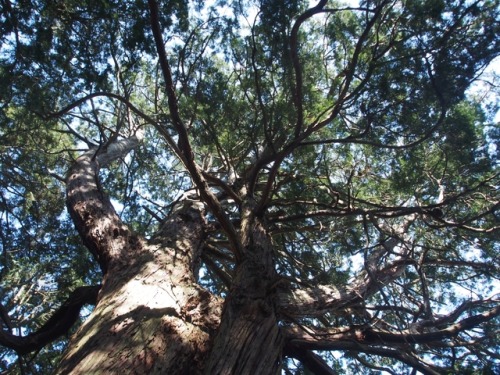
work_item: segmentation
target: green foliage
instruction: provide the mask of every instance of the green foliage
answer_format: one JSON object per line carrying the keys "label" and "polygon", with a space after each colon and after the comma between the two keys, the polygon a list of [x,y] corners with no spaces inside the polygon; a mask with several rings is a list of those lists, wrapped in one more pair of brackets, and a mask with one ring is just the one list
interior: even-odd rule
{"label": "green foliage", "polygon": [[[360,8],[348,8],[329,0],[325,10],[305,20],[296,34],[297,60],[293,60],[291,33],[295,23],[310,2],[261,0],[248,2],[159,1],[160,19],[179,105],[196,161],[212,179],[210,185],[230,219],[238,226],[240,207],[215,181],[219,180],[235,191],[241,182],[263,207],[262,214],[273,237],[277,272],[295,286],[331,285],[343,288],[366,267],[366,260],[384,243],[397,238],[408,252],[404,272],[365,301],[366,314],[331,312],[317,320],[303,319],[302,325],[334,327],[373,323],[375,317],[397,331],[470,300],[484,298],[498,292],[498,160],[500,132],[493,120],[499,105],[488,107],[466,91],[490,62],[500,54],[498,11],[496,1],[361,1]],[[0,18],[0,302],[13,319],[15,332],[25,334],[37,330],[74,287],[98,282],[100,276],[95,263],[80,242],[64,207],[64,175],[79,152],[92,146],[104,147],[115,137],[127,137],[142,127],[146,139],[139,149],[101,174],[101,183],[116,205],[122,219],[138,233],[150,237],[177,199],[186,191],[196,194],[190,176],[165,139],[165,133],[177,142],[151,29],[147,1],[51,1],[25,0],[8,3]],[[411,347],[456,373],[494,373],[499,363],[482,352],[487,349],[498,356],[498,343],[493,340],[496,321],[488,325],[480,355],[463,349]],[[340,358],[325,355],[332,366],[358,373],[374,373],[365,363],[409,373],[408,366],[376,355],[362,355],[346,350]],[[64,338],[25,361],[25,371],[35,374],[51,372],[67,342]],[[223,254],[213,262],[229,275],[234,268],[226,235],[209,212],[212,231],[207,241]],[[227,287],[206,262],[200,283],[223,295]],[[15,371],[14,352],[1,348],[0,371]],[[381,269],[396,257],[396,249],[378,262]],[[292,373],[306,373],[301,366],[289,362],[287,370]],[[76,101],[95,93],[111,93],[124,98],[121,102],[106,94]],[[300,106],[303,110],[303,127],[298,130]],[[474,306],[468,313],[482,312],[482,308]],[[478,284],[484,285],[484,296],[477,291]],[[297,100],[299,74],[301,98]],[[442,215],[431,214],[438,207]],[[125,104],[128,100],[138,111]]]}
{"label": "green foliage", "polygon": [[[37,329],[50,317],[52,310],[60,304],[74,287],[96,282],[96,267],[81,244],[65,212],[64,197],[64,184],[53,177],[66,171],[71,153],[68,148],[72,142],[55,122],[46,122],[31,114],[11,106],[5,111],[0,134],[0,247],[2,255],[0,265],[0,285],[1,303],[4,309],[12,315],[12,332],[24,335]],[[25,367],[34,373],[43,373],[54,366],[53,362],[64,347],[64,343],[55,343],[41,352],[36,360],[43,369],[37,372],[31,363]],[[0,357],[10,365],[13,358],[12,352],[2,347]],[[2,365],[2,371],[11,366]]]}

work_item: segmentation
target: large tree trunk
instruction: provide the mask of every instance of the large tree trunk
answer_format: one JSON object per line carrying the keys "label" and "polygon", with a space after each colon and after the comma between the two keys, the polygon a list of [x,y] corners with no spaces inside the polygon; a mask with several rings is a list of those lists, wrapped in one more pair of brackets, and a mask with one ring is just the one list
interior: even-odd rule
{"label": "large tree trunk", "polygon": [[155,245],[150,245],[140,242],[133,244],[127,251],[133,255],[118,266],[109,268],[104,279],[97,306],[89,318],[73,338],[72,343],[59,369],[59,373],[87,374],[100,373],[113,374],[124,373],[151,374],[195,374],[201,372],[209,346],[210,334],[217,326],[219,315],[218,303],[211,295],[200,288],[193,282],[188,262],[183,251],[191,246],[196,238],[197,222],[187,223],[177,215],[168,225],[179,228],[180,238],[170,238],[176,246],[168,247],[162,242]]}
{"label": "large tree trunk", "polygon": [[98,260],[104,275],[95,310],[74,336],[58,370],[59,374],[117,374],[123,372],[141,374],[273,374],[278,373],[283,345],[274,306],[276,277],[272,253],[272,243],[263,226],[248,207],[244,209],[240,233],[243,252],[236,268],[232,286],[227,296],[221,320],[221,300],[196,284],[196,277],[206,226],[202,203],[189,201],[180,202],[152,239],[148,241],[131,232],[120,220],[98,182],[99,168],[125,153],[136,145],[137,141],[123,140],[105,150],[87,152],[76,161],[68,176],[67,187],[67,205],[74,222],[85,244]]}
{"label": "large tree trunk", "polygon": [[[71,340],[70,346],[57,371],[62,374],[117,374],[122,372],[141,374],[194,374],[202,372],[210,344],[211,333],[215,331],[219,323],[221,302],[197,285],[194,276],[204,235],[205,222],[201,208],[191,204],[182,206],[163,224],[157,236],[149,242],[132,233],[120,220],[97,182],[98,166],[104,162],[105,158],[86,153],[77,160],[69,174],[67,185],[67,200],[69,211],[84,242],[97,258],[104,273],[104,277],[96,308]],[[119,151],[116,156],[128,150]]]}
{"label": "large tree trunk", "polygon": [[276,314],[276,294],[277,277],[274,267],[272,242],[260,220],[252,214],[253,205],[249,204],[243,207],[241,228],[243,253],[236,269],[233,284],[225,303],[221,323],[205,373],[210,374],[274,374],[279,371],[283,344]]}

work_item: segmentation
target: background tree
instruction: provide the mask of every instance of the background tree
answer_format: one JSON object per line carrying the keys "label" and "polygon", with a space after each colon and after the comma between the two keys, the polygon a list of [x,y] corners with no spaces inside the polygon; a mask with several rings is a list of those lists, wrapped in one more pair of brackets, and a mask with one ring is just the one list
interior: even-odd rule
{"label": "background tree", "polygon": [[497,108],[496,77],[484,82],[484,70],[500,54],[497,1],[379,0],[350,5],[324,0],[312,4],[302,1],[69,1],[3,0],[1,14],[0,209],[1,371],[11,373],[119,373],[125,368],[137,373],[319,373],[495,373],[499,371],[498,127],[493,123]]}

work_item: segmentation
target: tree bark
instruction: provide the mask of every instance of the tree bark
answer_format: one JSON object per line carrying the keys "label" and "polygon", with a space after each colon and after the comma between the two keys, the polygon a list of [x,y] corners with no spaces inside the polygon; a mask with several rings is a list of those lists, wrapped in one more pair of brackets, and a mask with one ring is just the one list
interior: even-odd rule
{"label": "tree bark", "polygon": [[212,349],[210,358],[205,370],[205,374],[237,374],[241,375],[262,374],[274,374],[279,373],[283,343],[276,312],[276,293],[275,288],[278,279],[274,267],[272,242],[263,225],[252,213],[252,206],[243,207],[241,228],[243,249],[243,257],[236,269],[231,289],[225,302],[221,324]]}
{"label": "tree bark", "polygon": [[[157,244],[140,243],[128,249],[137,253],[127,264],[124,260],[119,268],[109,268],[105,277],[97,306],[89,318],[73,338],[72,343],[59,368],[60,374],[117,374],[126,369],[131,373],[144,374],[195,374],[201,372],[209,346],[210,334],[217,326],[220,313],[218,301],[195,284],[192,279],[190,267],[190,260],[183,251],[190,248],[196,237],[196,233],[187,238],[187,232],[194,230],[199,223],[188,223],[177,215],[168,222],[166,230],[171,231],[174,226],[180,233],[179,238],[166,238],[156,239]],[[171,241],[176,247],[163,246]]]}
{"label": "tree bark", "polygon": [[127,148],[114,147],[94,155],[90,152],[83,154],[74,164],[67,181],[67,205],[74,222],[85,244],[97,258],[105,274],[95,310],[74,336],[57,372],[61,374],[116,374],[124,372],[142,374],[196,374],[202,372],[210,344],[211,335],[219,324],[221,302],[196,284],[194,275],[205,232],[205,221],[201,207],[191,204],[182,204],[163,225],[157,235],[149,242],[131,232],[120,220],[98,183],[98,167],[127,152]]}
{"label": "tree bark", "polygon": [[139,374],[276,374],[280,368],[283,341],[278,324],[275,287],[278,279],[274,269],[273,244],[261,220],[254,215],[252,204],[247,204],[242,211],[239,247],[243,250],[235,270],[233,281],[221,315],[221,301],[196,283],[196,276],[206,228],[203,204],[187,200],[179,203],[154,237],[148,241],[133,233],[119,218],[98,182],[99,168],[128,152],[138,143],[132,139],[118,141],[106,149],[89,151],[76,160],[68,176],[67,187],[67,205],[72,218],[85,244],[98,260],[104,275],[95,310],[74,336],[58,370],[58,374],[117,374],[124,371]]}

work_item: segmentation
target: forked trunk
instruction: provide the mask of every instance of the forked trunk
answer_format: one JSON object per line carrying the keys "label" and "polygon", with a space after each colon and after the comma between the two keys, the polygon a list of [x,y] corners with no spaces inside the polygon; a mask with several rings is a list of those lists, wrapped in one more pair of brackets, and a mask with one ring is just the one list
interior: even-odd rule
{"label": "forked trunk", "polygon": [[73,220],[85,244],[98,260],[104,274],[103,281],[96,308],[72,339],[58,370],[59,374],[118,374],[123,372],[141,374],[195,374],[201,372],[209,349],[210,334],[217,328],[220,316],[220,301],[197,285],[194,277],[201,247],[205,234],[205,222],[202,209],[195,205],[183,205],[165,221],[157,236],[148,242],[131,232],[120,220],[98,182],[99,167],[125,154],[138,143],[136,138],[119,141],[100,151],[93,150],[82,155],[74,164],[68,175],[67,188],[67,205]]}
{"label": "forked trunk", "polygon": [[132,139],[120,141],[97,154],[88,151],[76,161],[69,174],[67,185],[67,202],[69,211],[85,244],[94,255],[103,269],[104,277],[96,308],[72,339],[58,370],[58,374],[119,374],[123,373],[146,374],[275,374],[279,369],[282,341],[276,317],[274,291],[276,280],[272,255],[272,244],[261,223],[247,209],[242,221],[241,234],[242,253],[235,271],[233,284],[227,296],[221,320],[221,301],[197,284],[195,276],[198,270],[198,262],[206,233],[206,226],[202,204],[190,201],[181,202],[161,227],[157,235],[148,241],[132,233],[120,220],[98,182],[99,167],[127,152],[138,143]]}
{"label": "forked trunk", "polygon": [[220,302],[194,283],[192,255],[199,246],[203,224],[200,212],[192,208],[186,208],[174,215],[164,226],[158,237],[149,244],[130,236],[127,256],[107,269],[97,306],[89,318],[73,338],[59,369],[59,374],[118,374],[123,373],[148,374],[196,374],[202,372],[209,348],[210,335],[217,327],[220,315]]}

